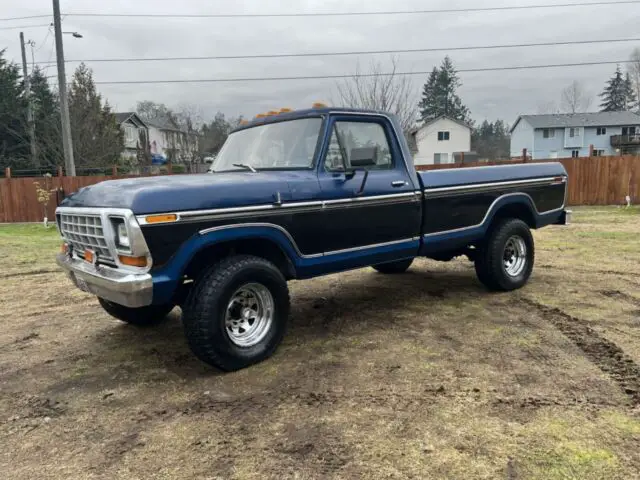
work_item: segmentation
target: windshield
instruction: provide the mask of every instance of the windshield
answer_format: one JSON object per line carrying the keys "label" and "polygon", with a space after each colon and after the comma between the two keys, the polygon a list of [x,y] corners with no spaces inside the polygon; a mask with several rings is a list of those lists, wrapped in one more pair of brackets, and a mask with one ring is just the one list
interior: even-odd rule
{"label": "windshield", "polygon": [[283,169],[312,168],[314,155],[322,122],[322,118],[306,118],[296,120],[286,121],[249,128],[232,133],[227,139],[211,167],[210,171],[217,172],[247,169]]}

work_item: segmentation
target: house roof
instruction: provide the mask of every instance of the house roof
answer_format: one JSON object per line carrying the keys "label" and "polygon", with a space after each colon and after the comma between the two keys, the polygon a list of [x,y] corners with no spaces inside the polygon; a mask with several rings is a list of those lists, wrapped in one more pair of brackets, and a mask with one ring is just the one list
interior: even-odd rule
{"label": "house roof", "polygon": [[134,112],[118,112],[114,113],[117,123],[121,124],[125,122],[130,119],[135,125],[140,126],[146,126],[145,122]]}
{"label": "house roof", "polygon": [[604,112],[586,113],[564,114],[520,115],[511,129],[511,133],[522,119],[531,125],[534,129],[545,128],[586,127],[609,126],[623,126],[640,124],[640,116],[632,112],[625,111],[623,112]]}
{"label": "house roof", "polygon": [[419,131],[424,128],[443,119],[446,119],[458,124],[471,130],[472,127],[469,124],[446,115],[442,115],[438,117],[428,121],[417,127],[416,127],[410,131],[410,135],[415,135]]}
{"label": "house roof", "polygon": [[183,132],[169,117],[165,116],[166,117],[159,117],[145,121],[150,126],[157,128],[161,130],[169,130],[179,132]]}

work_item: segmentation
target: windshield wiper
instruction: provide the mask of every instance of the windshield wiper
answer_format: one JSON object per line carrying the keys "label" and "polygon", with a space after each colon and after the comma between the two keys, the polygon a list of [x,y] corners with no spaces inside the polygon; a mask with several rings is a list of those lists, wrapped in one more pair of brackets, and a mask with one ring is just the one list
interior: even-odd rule
{"label": "windshield wiper", "polygon": [[257,171],[255,168],[248,164],[235,164],[235,163],[231,166],[244,168],[249,170],[253,173],[257,173]]}

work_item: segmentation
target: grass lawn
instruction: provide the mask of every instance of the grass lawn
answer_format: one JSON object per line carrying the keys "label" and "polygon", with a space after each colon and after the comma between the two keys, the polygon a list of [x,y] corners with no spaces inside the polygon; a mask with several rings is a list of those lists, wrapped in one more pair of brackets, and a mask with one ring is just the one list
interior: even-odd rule
{"label": "grass lawn", "polygon": [[5,278],[0,303],[0,443],[0,478],[90,478],[279,479],[354,478],[379,479],[632,479],[640,475],[640,208],[574,208],[574,224],[568,227],[555,226],[536,231],[536,265],[530,284],[518,292],[491,295],[480,286],[470,262],[460,259],[446,264],[419,259],[405,275],[383,276],[368,268],[291,284],[292,320],[284,343],[271,360],[242,371],[224,375],[192,357],[183,336],[179,308],[161,327],[139,330],[107,317],[94,298],[73,288],[53,262],[60,243],[54,226],[47,230],[39,225],[0,226],[0,276]]}

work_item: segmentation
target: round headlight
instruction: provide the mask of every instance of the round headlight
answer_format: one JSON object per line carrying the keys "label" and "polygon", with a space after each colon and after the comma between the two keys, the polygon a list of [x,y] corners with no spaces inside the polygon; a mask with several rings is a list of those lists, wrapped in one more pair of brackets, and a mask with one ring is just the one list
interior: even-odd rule
{"label": "round headlight", "polygon": [[126,226],[124,222],[120,222],[117,226],[117,242],[119,246],[126,247],[130,247],[130,242],[127,231]]}

